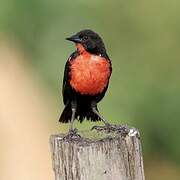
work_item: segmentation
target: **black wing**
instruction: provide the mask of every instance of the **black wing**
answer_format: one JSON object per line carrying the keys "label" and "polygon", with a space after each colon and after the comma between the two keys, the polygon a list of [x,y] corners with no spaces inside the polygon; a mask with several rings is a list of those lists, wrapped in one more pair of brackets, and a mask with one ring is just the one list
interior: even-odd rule
{"label": "black wing", "polygon": [[71,98],[72,94],[72,89],[69,82],[70,78],[70,61],[74,60],[75,58],[75,56],[76,58],[78,54],[79,53],[75,52],[71,54],[65,65],[64,73],[63,84],[62,90],[63,98],[64,105],[65,105],[70,101],[72,97]]}
{"label": "black wing", "polygon": [[108,88],[109,84],[110,77],[112,72],[112,64],[110,59],[106,53],[105,53],[101,55],[103,56],[101,57],[103,57],[107,60],[110,65],[110,73],[107,85],[106,86],[102,92],[96,96],[96,102],[102,101],[101,100],[104,96]]}

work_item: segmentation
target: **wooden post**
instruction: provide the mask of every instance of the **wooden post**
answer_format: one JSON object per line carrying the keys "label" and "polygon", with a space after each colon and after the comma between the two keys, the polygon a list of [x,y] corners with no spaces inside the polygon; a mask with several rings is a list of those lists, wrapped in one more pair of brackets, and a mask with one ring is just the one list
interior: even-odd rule
{"label": "wooden post", "polygon": [[[53,168],[55,175],[55,180],[145,180],[144,175],[142,155],[140,142],[139,133],[136,129],[125,126],[118,126],[122,129],[108,133],[104,131],[98,131],[94,130],[90,132],[83,133],[83,132],[80,133],[81,137],[76,135],[71,138],[67,138],[64,134],[54,135],[50,136],[50,143],[52,154],[52,158]],[[86,137],[88,133],[88,138]]]}

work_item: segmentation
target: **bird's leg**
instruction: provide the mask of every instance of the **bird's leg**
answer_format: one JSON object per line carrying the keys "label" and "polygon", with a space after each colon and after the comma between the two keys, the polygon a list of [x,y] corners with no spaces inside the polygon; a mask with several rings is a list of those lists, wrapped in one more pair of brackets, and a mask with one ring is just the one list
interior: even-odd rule
{"label": "bird's leg", "polygon": [[96,107],[97,105],[97,103],[96,102],[92,102],[91,105],[92,111],[102,120],[105,125],[105,127],[99,126],[95,126],[91,129],[96,129],[101,130],[106,129],[110,129],[112,125],[98,112]]}
{"label": "bird's leg", "polygon": [[76,101],[72,101],[71,104],[71,108],[72,112],[70,124],[69,133],[67,134],[73,134],[77,132],[75,131],[77,130],[73,129],[73,125],[75,118],[76,111],[77,107],[77,105]]}
{"label": "bird's leg", "polygon": [[77,133],[77,129],[75,128],[74,130],[73,125],[75,118],[76,111],[77,109],[77,105],[76,101],[72,101],[71,104],[71,108],[72,112],[70,124],[69,130],[68,134],[64,137],[64,139],[73,140],[81,138],[81,136]]}
{"label": "bird's leg", "polygon": [[127,126],[110,124],[97,110],[97,104],[96,102],[92,102],[91,105],[92,111],[102,120],[105,125],[106,126],[94,126],[93,125],[92,130],[94,129],[98,131],[104,131],[109,133],[112,132],[120,132],[125,134],[129,133],[129,130]]}
{"label": "bird's leg", "polygon": [[106,126],[110,126],[110,123],[99,113],[96,109],[96,107],[92,107],[93,112],[102,120],[105,125]]}

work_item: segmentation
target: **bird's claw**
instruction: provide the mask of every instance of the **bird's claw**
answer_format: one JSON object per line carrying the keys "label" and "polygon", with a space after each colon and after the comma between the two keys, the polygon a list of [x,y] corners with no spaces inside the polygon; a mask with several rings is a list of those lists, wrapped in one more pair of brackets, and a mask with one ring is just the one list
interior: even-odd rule
{"label": "bird's claw", "polygon": [[71,140],[75,140],[81,138],[81,136],[77,133],[77,129],[76,128],[74,129],[69,129],[69,130],[68,134],[63,138],[65,139],[68,140],[66,139]]}
{"label": "bird's claw", "polygon": [[105,126],[94,126],[90,129],[93,130],[101,131],[105,129]]}
{"label": "bird's claw", "polygon": [[129,129],[127,125],[117,125],[109,124],[105,124],[105,126],[93,126],[91,129],[91,130],[104,131],[107,133],[116,132],[117,133],[128,134],[129,133]]}

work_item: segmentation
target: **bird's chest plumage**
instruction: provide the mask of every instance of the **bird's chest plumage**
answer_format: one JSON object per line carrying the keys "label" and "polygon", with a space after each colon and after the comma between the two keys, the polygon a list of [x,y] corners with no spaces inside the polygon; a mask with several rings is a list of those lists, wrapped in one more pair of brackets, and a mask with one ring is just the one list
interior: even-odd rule
{"label": "bird's chest plumage", "polygon": [[78,92],[83,95],[95,95],[101,93],[107,85],[111,71],[110,73],[110,65],[108,61],[104,58],[100,56],[94,55],[92,55],[88,53],[85,53],[78,56],[72,61],[70,63],[70,85]]}

